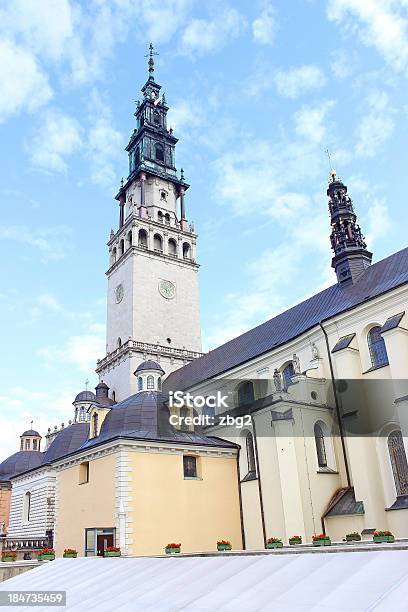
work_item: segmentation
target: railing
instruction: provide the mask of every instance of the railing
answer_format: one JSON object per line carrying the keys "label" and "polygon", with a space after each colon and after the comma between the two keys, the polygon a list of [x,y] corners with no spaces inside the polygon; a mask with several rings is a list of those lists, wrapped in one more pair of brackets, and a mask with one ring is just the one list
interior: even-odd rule
{"label": "railing", "polygon": [[38,538],[18,538],[0,537],[0,549],[2,550],[25,551],[40,550],[46,547],[52,547],[52,538],[48,537]]}

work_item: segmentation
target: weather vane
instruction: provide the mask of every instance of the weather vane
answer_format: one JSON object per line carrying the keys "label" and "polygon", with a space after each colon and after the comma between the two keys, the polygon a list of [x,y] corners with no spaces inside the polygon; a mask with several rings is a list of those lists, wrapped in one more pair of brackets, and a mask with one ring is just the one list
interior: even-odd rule
{"label": "weather vane", "polygon": [[88,387],[89,381],[90,380],[86,379],[85,384],[86,392],[88,389]]}
{"label": "weather vane", "polygon": [[150,43],[149,47],[149,51],[147,55],[144,57],[148,57],[148,67],[149,75],[153,77],[154,69],[154,57],[152,56],[159,55],[158,53],[154,51],[154,48],[152,43]]}
{"label": "weather vane", "polygon": [[333,181],[334,181],[337,175],[336,170],[333,168],[331,156],[330,152],[328,148],[326,148],[325,151],[327,155],[329,163],[329,166],[330,176],[332,180]]}

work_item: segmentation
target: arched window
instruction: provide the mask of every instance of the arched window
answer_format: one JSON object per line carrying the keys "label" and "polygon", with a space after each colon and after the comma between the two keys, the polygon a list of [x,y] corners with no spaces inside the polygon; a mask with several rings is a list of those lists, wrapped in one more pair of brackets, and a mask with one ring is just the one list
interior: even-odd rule
{"label": "arched window", "polygon": [[112,254],[112,264],[116,262],[117,258],[117,251],[116,246],[114,249],[113,247]]}
{"label": "arched window", "polygon": [[162,378],[160,377],[158,377],[157,383],[157,387],[160,392],[162,389]]}
{"label": "arched window", "polygon": [[381,326],[374,326],[368,333],[367,339],[372,365],[374,367],[378,367],[384,365],[388,365],[388,357],[384,340],[381,334]]}
{"label": "arched window", "polygon": [[256,465],[255,458],[254,443],[253,434],[249,431],[246,436],[246,451],[247,459],[248,473],[256,474]]}
{"label": "arched window", "polygon": [[154,250],[157,252],[163,252],[163,245],[162,238],[159,234],[155,234],[154,237]]}
{"label": "arched window", "polygon": [[132,245],[133,240],[132,235],[132,231],[129,231],[127,235],[127,248],[130,248]]}
{"label": "arched window", "polygon": [[242,405],[247,404],[253,402],[255,398],[254,393],[254,387],[252,381],[245,381],[239,386],[238,391],[238,405]]}
{"label": "arched window", "polygon": [[122,342],[120,336],[117,341],[117,346],[119,349],[122,345]]}
{"label": "arched window", "polygon": [[176,257],[177,255],[177,244],[175,240],[171,238],[170,238],[168,242],[168,254],[171,256]]}
{"label": "arched window", "polygon": [[138,246],[142,248],[147,248],[148,245],[147,240],[147,233],[144,229],[140,229],[138,233]]}
{"label": "arched window", "polygon": [[37,439],[34,439],[33,442],[33,450],[36,451],[37,449]]}
{"label": "arched window", "polygon": [[134,152],[134,157],[133,155],[134,163],[134,169],[139,164],[140,158],[140,152],[139,147],[137,147]]}
{"label": "arched window", "polygon": [[158,142],[155,146],[155,159],[160,162],[164,162],[164,146],[159,143]]}
{"label": "arched window", "polygon": [[123,238],[120,242],[120,248],[119,246],[120,255],[123,255],[124,253],[124,242]]}
{"label": "arched window", "polygon": [[397,496],[408,495],[408,465],[402,434],[400,430],[394,430],[388,437],[388,448],[397,495]]}
{"label": "arched window", "polygon": [[87,418],[86,410],[84,406],[81,406],[80,410],[79,411],[79,415],[78,420],[81,422],[85,422]]}
{"label": "arched window", "polygon": [[285,390],[286,389],[292,384],[292,378],[295,374],[294,367],[292,362],[290,362],[282,371],[282,377]]}
{"label": "arched window", "polygon": [[150,374],[147,378],[147,389],[154,389],[154,377],[151,375]]}
{"label": "arched window", "polygon": [[24,496],[23,505],[23,522],[27,524],[30,520],[31,506],[31,494],[30,492],[26,492]]}
{"label": "arched window", "polygon": [[170,225],[170,215],[167,213],[166,212],[164,219],[165,217],[165,223],[166,225]]}
{"label": "arched window", "polygon": [[314,426],[314,433],[316,448],[318,463],[318,467],[327,467],[327,460],[325,442],[323,430],[320,424],[316,423]]}
{"label": "arched window", "polygon": [[93,437],[97,437],[98,435],[98,414],[95,412],[93,415],[93,421],[92,425]]}
{"label": "arched window", "polygon": [[157,215],[158,219],[158,222],[163,223],[163,215],[162,211],[158,211]]}
{"label": "arched window", "polygon": [[153,121],[156,125],[160,125],[161,123],[161,119],[159,111],[155,110],[154,109],[153,116]]}
{"label": "arched window", "polygon": [[183,258],[188,259],[190,259],[190,246],[187,242],[183,243]]}
{"label": "arched window", "polygon": [[143,380],[142,376],[139,376],[138,379],[138,391],[144,390],[143,389]]}

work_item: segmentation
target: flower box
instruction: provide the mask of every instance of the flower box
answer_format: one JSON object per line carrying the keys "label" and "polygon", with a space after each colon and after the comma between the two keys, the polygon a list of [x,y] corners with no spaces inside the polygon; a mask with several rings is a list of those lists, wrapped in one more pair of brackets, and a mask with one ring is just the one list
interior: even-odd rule
{"label": "flower box", "polygon": [[231,542],[224,540],[217,542],[217,550],[220,551],[230,551],[232,548]]}
{"label": "flower box", "polygon": [[12,562],[16,561],[17,556],[16,552],[12,551],[3,551],[2,554],[2,562]]}
{"label": "flower box", "polygon": [[313,541],[313,546],[327,546],[331,545],[331,540],[328,535],[323,534],[319,534],[321,535],[314,535],[312,539]]}
{"label": "flower box", "polygon": [[51,561],[55,559],[55,553],[54,549],[45,548],[41,550],[40,550],[38,554],[38,560],[41,561]]}
{"label": "flower box", "polygon": [[392,543],[396,540],[395,539],[392,533],[388,531],[377,531],[379,532],[374,532],[373,537],[373,542],[378,543],[386,542],[388,543]]}
{"label": "flower box", "polygon": [[121,557],[121,549],[118,547],[108,547],[104,552],[104,557]]}
{"label": "flower box", "polygon": [[268,549],[281,548],[283,547],[283,543],[281,539],[272,537],[273,538],[268,538],[266,542],[266,548]]}
{"label": "flower box", "polygon": [[289,545],[294,546],[292,545],[302,544],[302,540],[301,536],[294,536],[290,538],[289,539]]}
{"label": "flower box", "polygon": [[174,543],[169,543],[165,548],[165,553],[168,554],[176,554],[181,552],[181,542],[180,544]]}
{"label": "flower box", "polygon": [[361,536],[359,533],[355,532],[356,533],[351,533],[346,535],[346,540],[347,542],[356,541],[361,541]]}
{"label": "flower box", "polygon": [[78,554],[77,552],[64,552],[63,554],[63,558],[77,558]]}

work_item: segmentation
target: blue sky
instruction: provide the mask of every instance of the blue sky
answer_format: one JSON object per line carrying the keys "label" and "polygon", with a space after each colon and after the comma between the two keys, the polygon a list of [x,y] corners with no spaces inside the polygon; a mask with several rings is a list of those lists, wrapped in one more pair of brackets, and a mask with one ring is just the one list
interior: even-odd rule
{"label": "blue sky", "polygon": [[152,40],[160,54],[156,59],[156,78],[166,93],[171,123],[180,139],[176,154],[177,167],[183,166],[188,183],[187,211],[199,234],[199,247],[202,325],[206,349],[214,347],[335,281],[330,265],[329,228],[325,190],[329,168],[325,148],[331,149],[334,167],[347,183],[375,261],[406,246],[407,209],[405,187],[408,107],[406,93],[408,69],[408,4],[406,0],[261,0],[250,3],[242,1],[146,0],[0,0],[0,64],[1,204],[0,237],[2,280],[0,295],[2,351],[0,401],[3,457],[17,448],[17,435],[33,420],[40,431],[72,417],[72,399],[89,377],[91,388],[96,384],[95,359],[104,355],[106,243],[111,227],[117,227],[118,210],[114,197],[122,176],[127,176],[127,154],[123,149],[134,126],[134,103],[146,78],[146,44]]}

